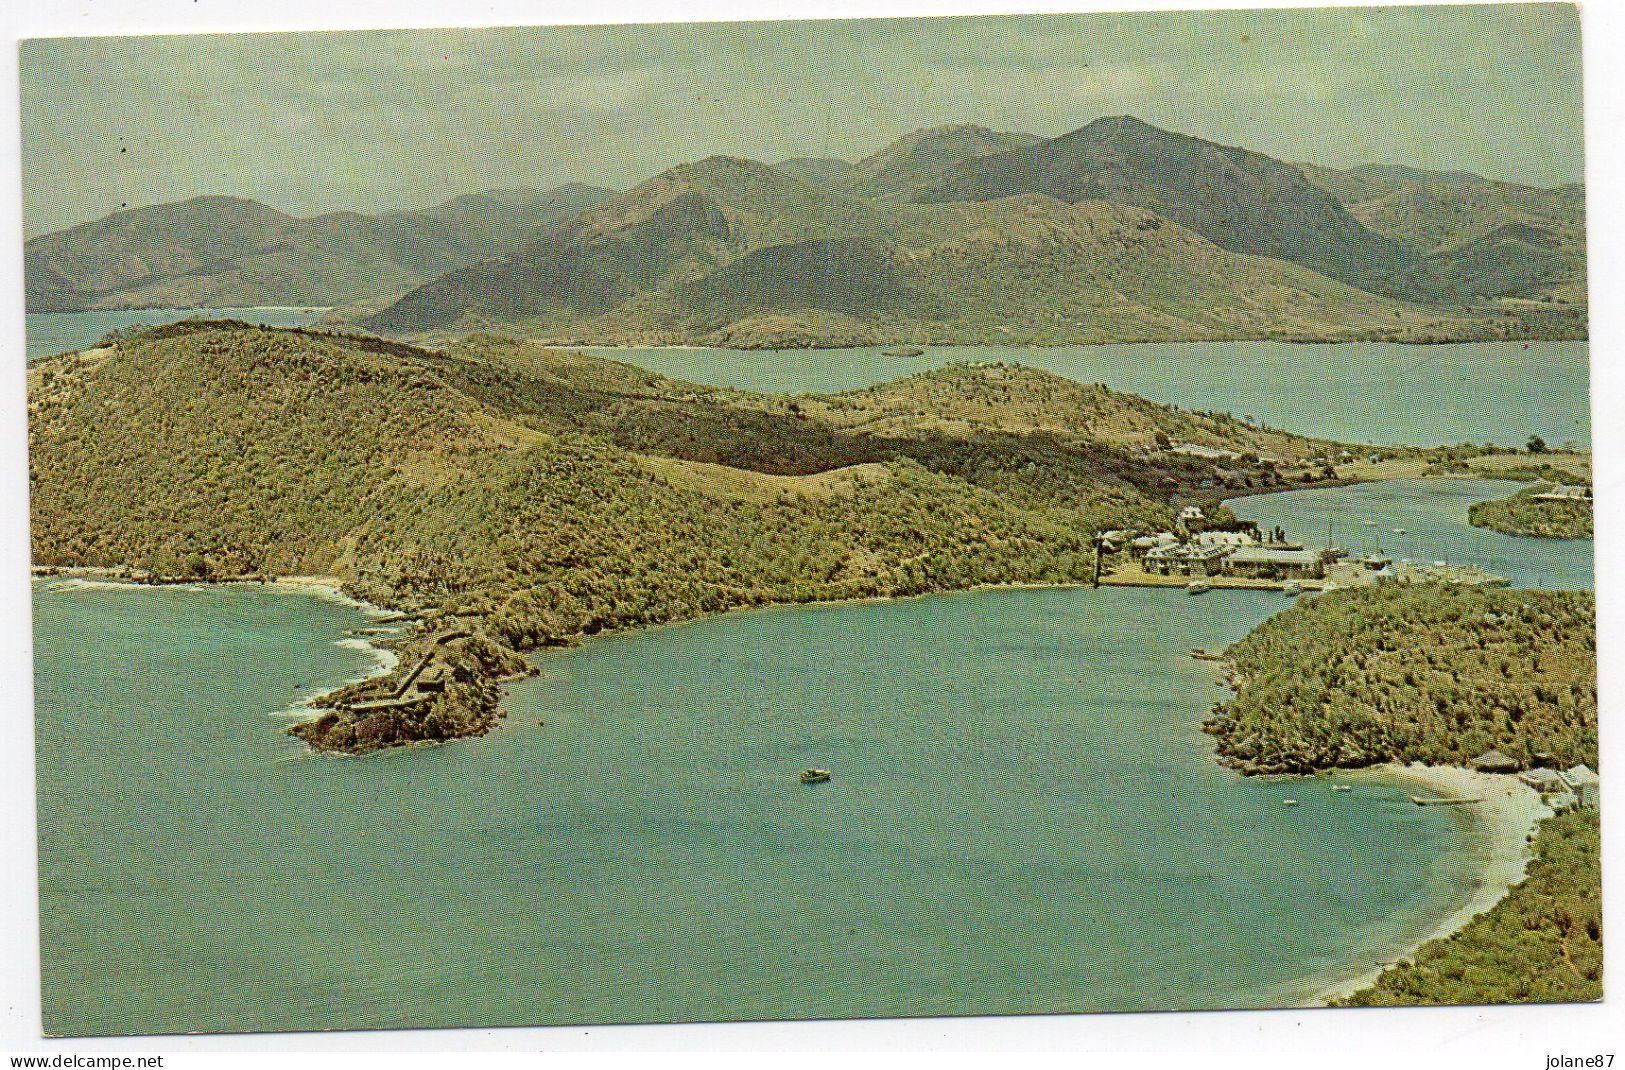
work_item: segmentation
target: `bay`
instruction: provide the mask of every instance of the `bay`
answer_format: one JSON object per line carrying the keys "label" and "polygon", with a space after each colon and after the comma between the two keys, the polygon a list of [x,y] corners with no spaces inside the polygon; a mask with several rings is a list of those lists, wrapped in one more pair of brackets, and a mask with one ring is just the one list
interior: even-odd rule
{"label": "bay", "polygon": [[[1278,592],[1008,588],[906,600],[754,611],[606,638],[536,657],[543,675],[512,688],[505,725],[483,739],[356,758],[313,757],[279,731],[279,710],[370,665],[367,652],[336,644],[364,617],[354,608],[261,588],[158,588],[35,586],[45,1023],[51,1033],[265,1030],[1240,1007],[1302,1003],[1329,980],[1353,975],[1431,929],[1474,889],[1485,844],[1466,814],[1408,804],[1407,789],[1373,779],[1247,780],[1217,765],[1199,723],[1224,689],[1189,649],[1230,644],[1290,602]],[[1509,483],[1329,488],[1330,505],[1419,532],[1463,563],[1486,545],[1461,520],[1463,499],[1509,491]],[[1518,581],[1553,586],[1586,578],[1579,556],[1533,543]],[[1235,503],[1257,520],[1307,509],[1294,493]],[[807,788],[795,776],[808,765],[832,769],[831,783]]]}

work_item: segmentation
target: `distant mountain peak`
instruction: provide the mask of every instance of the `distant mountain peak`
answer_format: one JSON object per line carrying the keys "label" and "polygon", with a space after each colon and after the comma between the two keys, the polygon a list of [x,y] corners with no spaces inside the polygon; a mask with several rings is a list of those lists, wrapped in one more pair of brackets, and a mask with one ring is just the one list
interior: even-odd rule
{"label": "distant mountain peak", "polygon": [[998,131],[977,124],[959,123],[917,130],[905,135],[858,163],[857,168],[865,174],[876,189],[882,192],[902,193],[931,184],[965,161],[1037,144],[1043,140],[1033,135]]}
{"label": "distant mountain peak", "polygon": [[1148,131],[1172,135],[1172,132],[1159,127],[1128,114],[1101,117],[1087,125],[1083,130]]}

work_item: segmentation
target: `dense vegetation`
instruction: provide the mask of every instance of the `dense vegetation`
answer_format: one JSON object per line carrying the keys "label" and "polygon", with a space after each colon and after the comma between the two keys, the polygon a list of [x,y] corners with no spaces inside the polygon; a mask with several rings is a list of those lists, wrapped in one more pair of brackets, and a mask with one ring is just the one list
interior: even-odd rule
{"label": "dense vegetation", "polygon": [[1536,497],[1537,488],[1529,488],[1510,497],[1473,504],[1469,513],[1469,521],[1474,525],[1509,534],[1535,537],[1567,539],[1593,537],[1593,510],[1590,502],[1541,499]]}
{"label": "dense vegetation", "polygon": [[1463,764],[1488,749],[1499,749],[1524,765],[1597,763],[1595,603],[1589,592],[1551,592],[1434,585],[1384,585],[1335,591],[1304,600],[1268,621],[1232,649],[1238,691],[1208,722],[1223,760],[1249,772],[1303,773],[1335,767],[1359,767],[1391,761]]}
{"label": "dense vegetation", "polygon": [[1346,1006],[1533,1003],[1590,1001],[1602,998],[1602,933],[1599,810],[1585,807],[1544,821],[1534,841],[1534,855],[1526,879],[1495,906],[1449,937],[1423,946],[1413,958],[1385,971],[1375,984],[1340,1002]]}
{"label": "dense vegetation", "polygon": [[[1227,418],[1185,413],[1025,368],[951,368],[864,391],[825,397],[766,397],[678,383],[626,365],[480,336],[438,352],[380,340],[198,321],[144,331],[95,350],[44,359],[30,369],[32,511],[36,565],[136,567],[161,576],[335,575],[356,593],[387,606],[433,614],[426,635],[451,613],[494,642],[517,648],[572,642],[584,635],[757,604],[919,593],[992,583],[1086,581],[1096,529],[1169,522],[1169,497],[1210,500],[1213,465],[1157,449],[1159,434],[1292,461],[1330,448]],[[1273,467],[1257,466],[1260,483],[1278,479]]]}

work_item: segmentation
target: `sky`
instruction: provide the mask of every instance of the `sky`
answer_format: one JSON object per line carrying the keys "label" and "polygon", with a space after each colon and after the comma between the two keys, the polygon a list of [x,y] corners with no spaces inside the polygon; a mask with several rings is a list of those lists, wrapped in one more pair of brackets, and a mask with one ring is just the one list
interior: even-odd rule
{"label": "sky", "polygon": [[1341,167],[1390,162],[1548,186],[1583,180],[1579,20],[1570,4],[1452,6],[616,26],[54,39],[23,42],[21,74],[25,227],[29,236],[131,207],[215,194],[248,197],[299,215],[423,206],[469,191],[577,183],[626,188],[678,163],[718,153],[775,161],[798,156],[861,158],[911,130],[961,121],[1055,137],[1105,115],[1129,114],[1173,130],[1295,161]]}

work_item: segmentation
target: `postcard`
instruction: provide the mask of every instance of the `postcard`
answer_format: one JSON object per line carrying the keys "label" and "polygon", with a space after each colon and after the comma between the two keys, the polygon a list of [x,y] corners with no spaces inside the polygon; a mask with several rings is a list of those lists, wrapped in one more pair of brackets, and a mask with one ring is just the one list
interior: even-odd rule
{"label": "postcard", "polygon": [[21,45],[43,1033],[71,1036],[1588,1001],[1602,998],[1598,745],[1581,60],[1573,5],[1492,5],[32,39]]}

